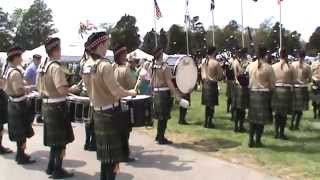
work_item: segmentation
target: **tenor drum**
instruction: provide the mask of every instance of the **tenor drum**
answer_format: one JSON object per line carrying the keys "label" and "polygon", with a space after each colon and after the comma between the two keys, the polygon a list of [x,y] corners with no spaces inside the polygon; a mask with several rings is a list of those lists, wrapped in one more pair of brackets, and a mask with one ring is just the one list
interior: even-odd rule
{"label": "tenor drum", "polygon": [[174,83],[176,86],[182,93],[187,94],[192,92],[196,85],[198,77],[198,69],[194,61],[191,57],[187,56],[169,56],[167,62],[170,67],[171,67],[174,77]]}
{"label": "tenor drum", "polygon": [[67,99],[67,104],[69,117],[72,122],[85,123],[86,123],[90,122],[92,113],[92,107],[90,106],[90,102],[89,97],[73,96],[68,96]]}
{"label": "tenor drum", "polygon": [[129,111],[130,116],[130,120],[132,127],[148,127],[153,126],[152,115],[151,116],[152,108],[152,98],[151,96],[143,95],[138,95],[134,97],[129,96],[121,99],[121,107],[123,111]]}

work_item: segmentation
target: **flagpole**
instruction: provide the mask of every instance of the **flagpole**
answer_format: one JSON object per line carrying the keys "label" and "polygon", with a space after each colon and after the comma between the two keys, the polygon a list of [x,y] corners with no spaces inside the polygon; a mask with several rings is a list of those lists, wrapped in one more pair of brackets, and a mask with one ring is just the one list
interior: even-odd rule
{"label": "flagpole", "polygon": [[155,2],[154,4],[154,29],[155,43],[155,44],[156,49],[158,47],[157,36],[157,21],[156,23],[157,19],[156,11]]}
{"label": "flagpole", "polygon": [[241,14],[242,28],[242,47],[244,48],[245,47],[244,32],[244,20],[243,5],[243,0],[241,0]]}
{"label": "flagpole", "polygon": [[280,43],[279,48],[281,51],[282,45],[282,4],[281,0],[280,0],[279,5],[280,20],[280,25],[279,29],[280,29],[279,35],[280,41],[279,40]]}
{"label": "flagpole", "polygon": [[[189,27],[188,23],[190,17],[189,16],[188,7],[188,0],[186,0],[186,13],[185,18],[186,18],[185,23],[186,35],[186,39],[187,51],[187,55],[191,54],[189,52],[189,34],[188,29],[189,31]],[[188,19],[187,17],[189,17]]]}
{"label": "flagpole", "polygon": [[213,46],[215,46],[215,27],[214,14],[214,9],[212,9],[212,36]]}

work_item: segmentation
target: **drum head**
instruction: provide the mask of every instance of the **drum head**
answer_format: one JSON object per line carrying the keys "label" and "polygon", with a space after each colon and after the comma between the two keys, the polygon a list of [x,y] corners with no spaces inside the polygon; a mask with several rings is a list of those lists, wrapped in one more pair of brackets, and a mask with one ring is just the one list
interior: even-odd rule
{"label": "drum head", "polygon": [[177,63],[175,71],[177,87],[182,93],[187,94],[191,92],[194,88],[196,84],[198,76],[198,72],[197,67],[194,62],[194,60],[190,57],[186,56],[182,58],[177,62]]}
{"label": "drum head", "polygon": [[138,95],[134,97],[130,96],[122,98],[122,100],[127,101],[129,101],[138,100],[151,98],[151,96],[145,95]]}

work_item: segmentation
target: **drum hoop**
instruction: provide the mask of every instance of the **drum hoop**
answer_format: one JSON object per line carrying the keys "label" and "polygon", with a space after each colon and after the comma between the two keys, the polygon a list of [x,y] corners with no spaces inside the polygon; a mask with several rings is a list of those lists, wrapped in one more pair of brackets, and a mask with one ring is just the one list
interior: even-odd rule
{"label": "drum hoop", "polygon": [[193,60],[190,56],[185,56],[181,58],[176,62],[176,63],[174,71],[174,73],[176,80],[176,82],[178,89],[184,93],[189,93],[191,92],[187,92],[183,90],[182,89],[179,82],[178,83],[178,79],[177,77],[179,76],[178,74],[179,70],[179,66],[180,62],[186,58],[190,58],[192,61],[192,62],[187,64],[190,66],[193,66],[195,69],[196,70],[194,74],[195,79],[194,86],[196,85],[198,76],[198,70],[196,65]]}

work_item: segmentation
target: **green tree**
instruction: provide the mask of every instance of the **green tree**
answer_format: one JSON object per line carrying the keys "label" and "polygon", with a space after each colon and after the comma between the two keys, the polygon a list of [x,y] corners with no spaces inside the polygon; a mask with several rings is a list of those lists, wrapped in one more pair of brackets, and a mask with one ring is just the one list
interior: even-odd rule
{"label": "green tree", "polygon": [[113,30],[113,25],[109,23],[102,23],[101,25],[100,23],[100,28],[101,28],[105,30],[107,34],[111,35],[111,34]]}
{"label": "green tree", "polygon": [[136,19],[134,16],[126,15],[125,15],[121,17],[121,18],[117,23],[115,27],[112,32],[112,47],[114,47],[118,44],[125,45],[128,49],[128,51],[132,51],[138,48],[141,42],[140,40],[140,36],[138,33],[139,29],[136,25]]}
{"label": "green tree", "polygon": [[175,24],[171,26],[168,32],[168,37],[169,41],[168,46],[168,51],[167,49],[168,54],[185,54],[186,52],[186,40],[184,28],[178,25]]}
{"label": "green tree", "polygon": [[[143,41],[142,50],[147,53],[152,54],[153,51],[156,45],[155,42],[155,32],[153,28],[151,31],[147,32],[145,36],[144,37]],[[159,35],[157,32],[157,40],[159,39]]]}
{"label": "green tree", "polygon": [[15,9],[13,13],[10,16],[10,24],[13,29],[14,32],[16,32],[18,27],[20,26],[23,19],[24,13],[25,15],[27,11],[26,9],[18,8],[16,9]]}
{"label": "green tree", "polygon": [[316,56],[318,52],[319,54],[320,52],[320,26],[318,27],[317,27],[315,31],[311,36],[309,40],[309,43],[307,45],[307,49],[308,55]]}
{"label": "green tree", "polygon": [[8,15],[9,17],[8,13],[4,12],[0,6],[0,51],[7,51],[11,44],[12,40],[11,29],[9,20]]}
{"label": "green tree", "polygon": [[17,29],[16,36],[14,39],[16,43],[23,47],[23,48],[28,50],[33,49],[41,45],[46,41],[49,36],[57,32],[57,31],[54,27],[52,14],[52,10],[47,7],[46,3],[42,0],[34,0],[33,4],[31,6],[23,16],[22,20],[18,28]]}

